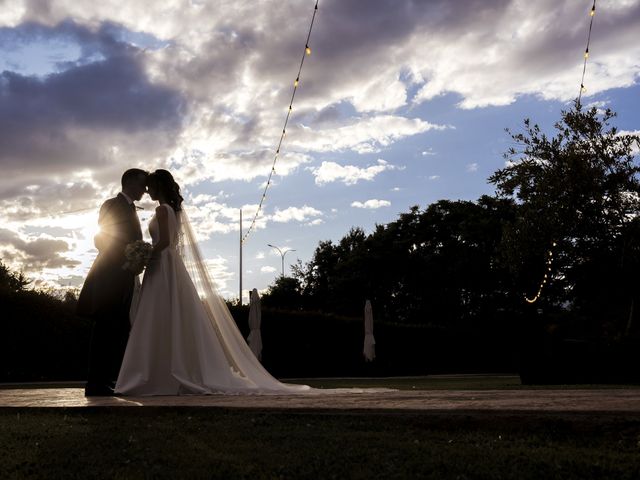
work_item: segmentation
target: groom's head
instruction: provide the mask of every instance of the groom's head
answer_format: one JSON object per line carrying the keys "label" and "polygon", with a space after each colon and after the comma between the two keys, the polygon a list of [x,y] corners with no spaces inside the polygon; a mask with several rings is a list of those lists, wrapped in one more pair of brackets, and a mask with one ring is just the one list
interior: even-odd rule
{"label": "groom's head", "polygon": [[132,199],[138,201],[146,191],[146,180],[149,172],[139,169],[130,169],[125,171],[121,179],[122,191]]}

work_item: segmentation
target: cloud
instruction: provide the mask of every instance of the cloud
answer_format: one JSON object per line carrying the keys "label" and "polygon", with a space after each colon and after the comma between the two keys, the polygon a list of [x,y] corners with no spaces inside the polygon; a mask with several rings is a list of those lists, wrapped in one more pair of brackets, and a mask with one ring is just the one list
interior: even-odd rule
{"label": "cloud", "polygon": [[397,141],[403,138],[432,130],[443,130],[453,127],[435,124],[416,118],[407,118],[399,116],[385,115],[381,115],[368,118],[351,119],[349,124],[336,126],[331,128],[318,129],[300,124],[290,130],[291,145],[298,148],[316,152],[330,152],[350,150],[360,153],[375,153]]}
{"label": "cloud", "polygon": [[640,136],[640,130],[631,131],[629,130],[620,130],[618,133],[618,135],[623,135]]}
{"label": "cloud", "polygon": [[264,266],[260,268],[260,272],[263,273],[274,273],[278,271],[277,269],[271,266]]}
{"label": "cloud", "polygon": [[[174,174],[176,180],[183,184],[195,184],[207,180],[218,182],[233,180],[249,181],[259,177],[267,178],[273,163],[273,152],[269,150],[253,151],[234,153],[230,152],[222,153],[197,151],[193,150],[188,152],[181,152],[184,156],[173,159],[170,169]],[[287,152],[279,156],[276,165],[276,175],[280,177],[288,176],[297,170],[299,166],[311,162],[311,157],[305,154],[292,152]]]}
{"label": "cloud", "polygon": [[[72,244],[72,235],[88,236],[86,225],[96,218],[77,214],[53,217],[56,213],[95,208],[118,189],[120,175],[127,167],[170,168],[184,188],[213,189],[212,182],[267,180],[278,143],[312,7],[308,2],[239,0],[232,2],[169,0],[161,2],[106,0],[98,2],[16,0],[2,3],[0,14],[0,148],[0,222],[19,232],[23,242],[36,241],[24,229],[46,223],[76,230],[62,241]],[[337,181],[351,186],[398,167],[379,162],[362,166],[352,161],[327,161],[321,154],[343,152],[363,154],[381,152],[414,135],[437,135],[451,126],[416,116],[414,107],[450,93],[464,109],[510,104],[523,95],[568,102],[577,96],[590,5],[579,2],[504,0],[485,2],[478,0],[417,2],[413,0],[351,2],[328,0],[321,2],[311,41],[313,53],[306,61],[275,174],[280,178],[310,170],[318,186]],[[635,85],[640,77],[637,25],[640,20],[640,1],[601,0],[594,22],[592,55],[587,66],[585,103],[598,92]],[[192,221],[203,241],[214,232],[237,231],[237,206],[222,195],[195,201]],[[29,60],[33,55],[7,54],[39,48],[44,64]],[[62,244],[49,244],[51,262],[60,262]],[[258,230],[275,220],[263,215],[258,218]],[[303,216],[305,224],[320,223],[320,216]],[[257,204],[244,205],[249,221]],[[14,258],[30,257],[24,250]],[[91,248],[85,241],[83,255]]]}
{"label": "cloud", "polygon": [[377,209],[383,207],[387,207],[391,205],[391,202],[385,200],[371,199],[364,202],[364,203],[357,201],[351,202],[351,206],[355,208],[368,209]]}
{"label": "cloud", "polygon": [[64,257],[63,254],[70,250],[68,242],[45,235],[41,235],[35,238],[31,237],[22,238],[18,233],[8,229],[0,228],[0,254],[4,260],[11,264],[20,264],[25,271],[38,271],[45,268],[51,268],[72,267],[77,266],[80,262],[76,260]]}
{"label": "cloud", "polygon": [[609,102],[605,100],[601,100],[599,101],[595,101],[591,102],[583,107],[587,110],[592,108],[596,108],[597,112],[599,115],[603,115],[607,106]]}
{"label": "cloud", "polygon": [[[583,61],[580,54],[584,49],[589,7],[579,3],[563,5],[547,0],[533,4],[516,0],[494,2],[459,2],[446,9],[441,2],[431,2],[431,14],[440,7],[440,14],[431,16],[441,22],[441,30],[435,36],[432,29],[425,25],[424,35],[416,35],[412,43],[423,59],[413,59],[413,72],[421,89],[412,100],[415,104],[427,101],[445,93],[452,92],[461,96],[460,107],[469,108],[511,104],[518,96],[532,94],[544,99],[566,101],[577,97],[577,80],[581,72]],[[636,42],[632,42],[632,25],[636,25],[640,16],[640,4],[636,2],[609,2],[599,7],[607,15],[597,15],[594,22],[594,34],[599,46],[597,56],[593,54],[588,65],[587,96],[612,88],[631,86],[637,79],[639,69],[628,60],[639,56],[640,48]]]}
{"label": "cloud", "polygon": [[[198,205],[189,205],[186,210],[197,237],[200,243],[210,239],[213,234],[218,233],[226,234],[232,232],[239,231],[239,221],[240,209],[232,207],[225,203],[221,203],[217,201],[206,201]],[[243,216],[243,231],[247,231],[258,207],[258,204],[248,204],[242,206]],[[257,217],[254,227],[256,229],[263,229],[267,226],[268,217],[262,214]]]}
{"label": "cloud", "polygon": [[[290,95],[295,68],[300,52],[300,39],[310,16],[306,2],[271,2],[261,7],[243,0],[228,3],[171,1],[155,4],[109,0],[89,5],[69,0],[53,0],[45,3],[15,0],[0,10],[1,42],[17,50],[36,41],[53,46],[60,40],[78,50],[77,58],[56,62],[51,76],[31,79],[16,68],[2,73],[0,109],[2,148],[0,162],[13,181],[0,180],[0,197],[9,198],[20,187],[36,183],[45,175],[65,176],[81,167],[91,169],[100,186],[116,182],[124,166],[171,166],[186,185],[203,181],[246,180],[267,176]],[[334,151],[377,152],[408,136],[447,127],[418,118],[409,118],[401,108],[428,101],[447,92],[459,95],[462,108],[509,104],[521,95],[533,94],[543,98],[569,100],[575,97],[587,21],[586,8],[578,3],[569,5],[545,0],[532,4],[518,0],[448,2],[444,0],[427,2],[371,0],[364,9],[356,2],[327,1],[321,6],[312,38],[313,53],[305,66],[278,169],[279,176],[291,175],[301,165],[311,162],[312,153]],[[634,39],[640,11],[638,1],[604,1],[600,9],[608,14],[596,16],[594,26],[598,47],[588,64],[588,97],[605,89],[632,85],[638,81],[640,46]]]}
{"label": "cloud", "polygon": [[301,208],[295,207],[289,207],[283,210],[276,209],[275,213],[269,218],[273,221],[279,223],[287,223],[293,221],[302,222],[306,221],[311,217],[323,216],[322,212],[310,206],[305,205]]}
{"label": "cloud", "polygon": [[[16,187],[36,183],[47,176],[69,177],[80,168],[107,172],[109,177],[114,174],[111,164],[123,164],[143,155],[153,157],[168,153],[168,148],[180,129],[184,110],[184,100],[179,92],[168,86],[151,82],[146,73],[140,50],[114,39],[114,28],[106,23],[94,32],[69,20],[54,27],[26,23],[9,32],[19,39],[33,38],[45,42],[61,38],[82,45],[82,54],[76,61],[63,63],[58,70],[43,77],[27,76],[7,70],[0,74],[0,143],[4,146],[0,151],[0,162],[6,174],[0,180],[0,198],[10,196]],[[8,35],[7,29],[2,29],[0,37]]]}
{"label": "cloud", "polygon": [[398,167],[388,163],[382,159],[378,159],[377,164],[368,167],[362,168],[352,165],[341,165],[337,163],[328,161],[323,161],[320,167],[313,167],[309,168],[315,178],[315,183],[318,185],[339,181],[347,185],[354,185],[362,180],[371,181],[379,174],[385,171],[398,169]]}
{"label": "cloud", "polygon": [[[640,137],[640,130],[631,131],[627,130],[622,130],[618,132],[618,135],[623,136],[627,135]],[[639,155],[640,153],[640,141],[637,141],[632,145],[631,150],[632,155]]]}
{"label": "cloud", "polygon": [[466,164],[466,171],[469,172],[475,172],[477,171],[479,166],[478,163],[473,162],[475,163]]}
{"label": "cloud", "polygon": [[[54,177],[46,176],[36,179],[37,183],[22,186],[18,183],[16,187],[10,186],[12,197],[0,200],[0,222],[4,223],[17,222],[22,224],[31,223],[41,224],[45,221],[51,225],[66,223],[66,219],[73,213],[95,211],[96,216],[101,200],[105,193],[91,177],[83,177],[83,171],[71,175],[67,183],[59,183]],[[74,225],[67,224],[67,228]]]}

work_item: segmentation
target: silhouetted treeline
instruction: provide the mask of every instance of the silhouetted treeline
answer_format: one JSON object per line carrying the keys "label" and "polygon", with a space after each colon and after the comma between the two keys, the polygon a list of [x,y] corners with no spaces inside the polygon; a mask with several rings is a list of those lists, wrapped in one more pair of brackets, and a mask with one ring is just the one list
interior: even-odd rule
{"label": "silhouetted treeline", "polygon": [[[362,376],[400,376],[451,373],[518,372],[518,355],[511,340],[513,333],[509,327],[492,329],[491,334],[478,330],[467,330],[424,325],[405,325],[383,321],[379,319],[375,322],[376,358],[373,362],[365,362],[363,354],[364,329],[362,317],[350,317],[306,311],[290,311],[265,308],[262,313],[262,336],[263,340],[262,363],[273,375],[283,378],[299,377]],[[231,306],[231,311],[245,338],[249,332],[247,323],[248,307]],[[496,326],[503,323],[507,319],[496,318]]]}
{"label": "silhouetted treeline", "polygon": [[89,322],[75,315],[75,296],[71,293],[61,299],[49,292],[28,289],[30,281],[22,274],[11,270],[0,261],[0,381],[28,381],[75,380],[84,379],[86,375],[88,346],[91,326]]}
{"label": "silhouetted treeline", "polygon": [[622,135],[609,124],[615,113],[575,108],[563,113],[552,137],[526,119],[523,133],[511,134],[514,146],[505,154],[506,166],[493,174],[488,180],[496,186],[497,196],[483,196],[477,202],[442,200],[420,209],[417,205],[387,225],[379,225],[368,236],[361,228],[354,228],[338,242],[320,241],[310,262],[294,266],[291,278],[279,278],[262,300],[266,306],[360,316],[365,299],[372,299],[376,318],[395,323],[441,328],[465,336],[475,331],[479,343],[507,332],[507,339],[524,352],[521,365],[525,377],[559,379],[584,364],[593,373],[612,362],[617,370],[633,369],[640,357],[638,318],[640,307],[640,170],[635,153],[640,143],[638,135]]}
{"label": "silhouetted treeline", "polygon": [[[292,277],[280,277],[263,298],[264,364],[277,376],[348,375],[402,375],[440,372],[519,371],[525,383],[640,381],[640,278],[640,170],[635,153],[640,146],[639,136],[623,135],[608,124],[615,114],[575,108],[563,113],[552,137],[526,119],[523,132],[511,135],[514,147],[505,154],[506,164],[488,179],[496,186],[496,196],[485,195],[476,201],[441,200],[421,208],[417,205],[387,225],[379,225],[369,234],[354,226],[339,242],[321,241],[308,263],[294,266]],[[0,306],[1,312],[0,381],[84,379],[90,324],[75,316],[73,294],[63,299],[28,289],[29,280],[0,263]],[[363,336],[362,314],[366,298],[373,302],[377,358],[372,364],[365,364],[361,355]],[[247,309],[233,307],[232,312],[240,328],[246,331]]]}
{"label": "silhouetted treeline", "polygon": [[440,200],[422,211],[415,207],[387,225],[378,225],[373,233],[366,235],[361,228],[354,228],[336,244],[330,241],[320,242],[310,263],[294,267],[293,278],[280,278],[263,301],[267,305],[276,305],[348,315],[360,315],[366,298],[373,302],[376,316],[395,323],[429,325],[441,327],[469,326],[488,312],[513,308],[523,298],[511,289],[509,271],[497,258],[504,224],[516,215],[513,201],[484,196],[477,202]]}

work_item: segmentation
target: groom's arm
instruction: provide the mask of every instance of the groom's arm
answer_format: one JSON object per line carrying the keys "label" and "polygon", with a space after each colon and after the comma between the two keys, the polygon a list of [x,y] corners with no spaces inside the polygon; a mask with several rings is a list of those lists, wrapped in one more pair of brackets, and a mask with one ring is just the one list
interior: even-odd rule
{"label": "groom's arm", "polygon": [[100,210],[98,222],[100,228],[99,232],[94,238],[94,243],[99,252],[104,253],[110,251],[114,251],[118,252],[124,248],[128,242],[129,238],[127,231],[128,219],[124,217],[123,212],[120,212],[113,199],[104,203]]}

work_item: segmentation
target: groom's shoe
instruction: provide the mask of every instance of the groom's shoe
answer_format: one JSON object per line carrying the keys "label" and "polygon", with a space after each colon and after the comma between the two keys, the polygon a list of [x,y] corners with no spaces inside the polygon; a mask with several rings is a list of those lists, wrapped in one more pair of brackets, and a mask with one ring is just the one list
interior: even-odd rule
{"label": "groom's shoe", "polygon": [[114,390],[110,387],[106,385],[87,385],[85,388],[85,397],[104,396],[114,396]]}

